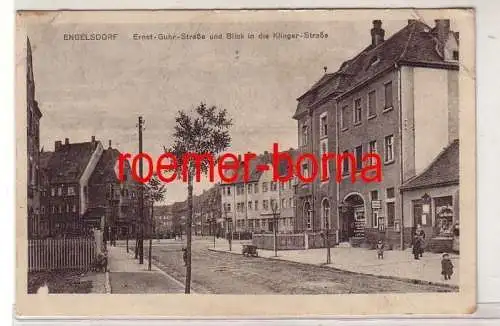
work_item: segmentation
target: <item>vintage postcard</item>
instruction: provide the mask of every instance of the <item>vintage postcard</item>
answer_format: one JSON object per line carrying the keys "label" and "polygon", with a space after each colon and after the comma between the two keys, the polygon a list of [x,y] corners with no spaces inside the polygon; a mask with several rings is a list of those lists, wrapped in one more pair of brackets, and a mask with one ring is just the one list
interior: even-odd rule
{"label": "vintage postcard", "polygon": [[16,54],[17,194],[17,289],[16,312],[18,316],[285,317],[384,314],[470,314],[476,306],[475,68],[475,31],[474,10],[466,9],[418,9],[118,11],[26,11],[17,13]]}

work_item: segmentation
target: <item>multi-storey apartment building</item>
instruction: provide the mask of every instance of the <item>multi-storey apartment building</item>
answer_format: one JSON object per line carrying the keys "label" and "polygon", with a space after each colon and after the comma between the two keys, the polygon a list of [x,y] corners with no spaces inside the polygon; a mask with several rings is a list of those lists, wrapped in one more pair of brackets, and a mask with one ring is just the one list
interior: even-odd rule
{"label": "multi-storey apartment building", "polygon": [[29,39],[27,39],[26,79],[27,93],[27,183],[27,206],[28,236],[34,236],[40,233],[40,196],[41,194],[40,183],[40,121],[42,114],[39,108],[38,103],[35,99],[35,85],[33,69],[31,45]]}
{"label": "multi-storey apartment building", "polygon": [[[88,186],[89,199],[88,208],[84,216],[87,223],[91,222],[95,223],[100,221],[101,217],[104,216],[107,230],[106,235],[114,237],[124,238],[127,232],[134,232],[136,224],[140,222],[139,200],[140,192],[140,184],[131,177],[131,168],[128,161],[124,161],[124,180],[122,183],[118,178],[118,160],[120,153],[116,148],[112,148],[111,140],[109,140],[108,148],[103,150],[100,158],[91,175]],[[150,204],[145,200],[144,204],[145,220],[148,221],[150,214]]]}
{"label": "multi-storey apartment building", "polygon": [[[41,167],[43,186],[41,201],[41,210],[45,233],[49,235],[68,235],[74,233],[78,234],[85,228],[92,226],[100,227],[104,217],[105,225],[113,227],[117,234],[126,232],[131,222],[135,220],[138,215],[138,183],[132,180],[128,162],[125,163],[124,169],[125,181],[120,183],[117,174],[117,166],[119,151],[111,147],[111,141],[108,149],[104,149],[101,143],[92,136],[91,142],[71,143],[67,137],[64,143],[56,140],[54,152],[41,152]],[[145,202],[145,213],[149,211]]]}
{"label": "multi-storey apartment building", "polygon": [[[278,181],[273,181],[272,153],[266,152],[251,160],[248,169],[248,180],[244,180],[245,161],[241,162],[237,180],[232,183],[223,183],[221,186],[221,200],[223,216],[226,218],[232,218],[233,224],[233,230],[236,232],[269,232],[273,231],[274,225],[274,219],[277,219],[278,232],[292,232],[295,228],[295,212],[294,181],[292,180],[283,183]],[[286,174],[286,164],[280,164],[280,175]],[[287,151],[295,161],[296,151],[291,149]]]}
{"label": "multi-storey apartment building", "polygon": [[[409,20],[407,25],[386,40],[381,20],[374,20],[371,31],[372,43],[352,58],[344,62],[335,73],[327,73],[303,95],[298,98],[298,107],[293,117],[298,121],[299,151],[320,155],[326,151],[336,153],[352,153],[356,159],[356,166],[352,167],[350,160],[346,158],[338,168],[335,161],[331,161],[329,167],[330,180],[322,182],[319,178],[311,183],[298,184],[298,213],[304,230],[319,231],[327,227],[335,230],[339,241],[362,242],[374,237],[369,235],[383,229],[389,242],[400,243],[404,236],[407,243],[413,223],[411,216],[403,216],[403,201],[399,186],[424,170],[445,146],[458,137],[458,33],[450,31],[450,20],[437,20],[434,29],[417,20]],[[383,181],[367,183],[360,180],[359,172],[363,165],[362,155],[368,152],[380,153]],[[302,165],[303,174],[309,174],[312,168],[310,160]],[[342,178],[336,182],[337,167]],[[358,177],[356,182],[352,182],[353,175]]]}

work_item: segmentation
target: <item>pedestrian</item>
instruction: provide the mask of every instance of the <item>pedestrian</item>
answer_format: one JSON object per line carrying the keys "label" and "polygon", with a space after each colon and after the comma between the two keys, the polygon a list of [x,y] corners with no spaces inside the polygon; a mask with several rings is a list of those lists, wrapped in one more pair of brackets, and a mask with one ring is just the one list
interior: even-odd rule
{"label": "pedestrian", "polygon": [[421,237],[415,234],[414,239],[413,249],[412,251],[415,260],[419,260],[419,259],[421,252]]}
{"label": "pedestrian", "polygon": [[442,264],[442,270],[441,274],[443,275],[445,280],[450,280],[453,273],[453,265],[451,261],[450,257],[448,253],[444,253],[442,257],[441,266]]}
{"label": "pedestrian", "polygon": [[379,240],[376,246],[377,251],[377,255],[378,259],[383,259],[384,257],[384,252],[385,246],[382,240]]}
{"label": "pedestrian", "polygon": [[183,253],[183,257],[184,265],[187,266],[187,249],[183,247],[182,249]]}
{"label": "pedestrian", "polygon": [[416,233],[415,231],[417,237],[418,235],[420,243],[419,248],[419,257],[422,257],[423,255],[425,244],[425,239],[426,235],[420,224],[417,225]]}

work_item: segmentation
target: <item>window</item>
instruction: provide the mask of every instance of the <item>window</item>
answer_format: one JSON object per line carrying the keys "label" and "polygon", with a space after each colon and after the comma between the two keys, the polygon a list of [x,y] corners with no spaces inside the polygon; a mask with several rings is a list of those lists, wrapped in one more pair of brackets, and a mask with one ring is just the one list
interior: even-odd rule
{"label": "window", "polygon": [[307,125],[303,125],[302,128],[302,146],[306,146],[308,142],[308,127]]}
{"label": "window", "polygon": [[253,193],[252,192],[253,185],[252,184],[248,184],[247,187],[247,193],[249,194]]}
{"label": "window", "polygon": [[[372,214],[372,226],[374,227],[378,227],[378,218],[379,214],[378,209],[371,208]],[[370,195],[371,201],[375,201],[379,199],[378,196],[378,191],[376,190],[372,191],[371,190]]]}
{"label": "window", "polygon": [[271,191],[277,191],[277,183],[273,181],[271,183]]}
{"label": "window", "polygon": [[342,170],[342,174],[344,175],[348,175],[349,173],[349,155],[348,151],[344,151],[343,154]]}
{"label": "window", "polygon": [[236,194],[239,195],[243,195],[244,193],[244,185],[241,184],[237,186],[236,190]]}
{"label": "window", "polygon": [[277,204],[275,199],[271,199],[270,203],[271,207],[269,207],[273,210],[278,208]]}
{"label": "window", "polygon": [[294,199],[290,198],[289,198],[288,202],[289,200],[288,206],[290,207],[294,207],[293,204],[293,200]]}
{"label": "window", "polygon": [[259,191],[258,183],[254,184],[254,193],[258,193]]}
{"label": "window", "polygon": [[362,158],[363,152],[362,145],[355,147],[356,168],[357,170],[361,170],[363,166],[362,167],[363,163]]}
{"label": "window", "polygon": [[385,155],[384,159],[386,163],[388,163],[394,161],[394,146],[393,141],[394,143],[394,139],[393,135],[390,135],[385,137]]}
{"label": "window", "polygon": [[45,207],[43,206],[41,206],[41,214],[44,215],[45,213]]}
{"label": "window", "polygon": [[62,213],[62,205],[60,206],[58,206],[58,212],[61,213]]}
{"label": "window", "polygon": [[268,190],[268,182],[263,182],[262,185],[262,192],[267,192]]}
{"label": "window", "polygon": [[328,199],[325,198],[322,202],[322,218],[323,228],[325,229],[329,229],[330,208],[330,205]]}
{"label": "window", "polygon": [[385,104],[384,109],[387,110],[391,109],[393,106],[393,101],[392,86],[392,82],[389,82],[384,85],[385,93]]}
{"label": "window", "polygon": [[454,60],[458,61],[459,59],[459,52],[460,51],[456,50],[454,52],[453,50],[452,56],[453,60]]}
{"label": "window", "polygon": [[285,189],[285,183],[281,182],[280,183],[280,189],[283,190]]}
{"label": "window", "polygon": [[348,128],[347,121],[346,116],[347,118],[348,110],[348,106],[344,106],[343,108],[342,106],[340,120],[341,125],[341,129],[346,129]]}
{"label": "window", "polygon": [[55,192],[56,192],[54,187],[52,188],[51,189],[51,196],[54,197],[55,196]]}
{"label": "window", "polygon": [[77,208],[75,204],[73,204],[72,211],[75,212],[77,211]]}
{"label": "window", "polygon": [[354,124],[358,124],[361,123],[362,116],[362,112],[361,99],[356,99],[354,103]]}
{"label": "window", "polygon": [[288,183],[288,188],[291,189],[292,189],[292,180],[289,180]]}
{"label": "window", "polygon": [[269,208],[269,201],[267,200],[263,200],[263,208],[264,210],[268,210]]}
{"label": "window", "polygon": [[231,195],[231,188],[229,185],[227,188],[227,194],[228,196]]}
{"label": "window", "polygon": [[67,203],[66,208],[66,212],[69,213],[70,211],[70,207]]}
{"label": "window", "polygon": [[391,199],[395,198],[395,192],[393,187],[389,188],[387,188],[386,193],[387,199]]}
{"label": "window", "polygon": [[[323,155],[328,153],[328,140],[327,138],[320,140],[320,157],[322,160]],[[323,182],[327,182],[327,179],[329,179],[329,170],[328,166],[329,164],[327,161],[327,167],[323,177],[323,175],[322,176]],[[323,174],[323,169],[322,165],[321,163],[320,168],[321,174]]]}
{"label": "window", "polygon": [[326,112],[320,115],[320,136],[322,137],[326,137],[328,134],[328,125],[327,118],[327,114]]}
{"label": "window", "polygon": [[62,196],[62,191],[63,193],[62,188],[62,187],[58,187],[58,196]]}
{"label": "window", "polygon": [[255,210],[258,210],[258,200],[255,200],[254,205],[255,203],[254,208],[255,206]]}
{"label": "window", "polygon": [[387,226],[390,227],[394,226],[395,216],[395,203],[393,202],[387,202]]}
{"label": "window", "polygon": [[372,117],[376,115],[376,92],[374,91],[372,91],[368,93],[368,117]]}
{"label": "window", "polygon": [[52,213],[56,213],[56,206],[52,206]]}
{"label": "window", "polygon": [[[376,154],[377,152],[377,144],[375,140],[374,141],[370,141],[368,145],[369,145],[368,148],[369,146],[368,152],[371,154]],[[370,165],[374,165],[376,164],[376,160],[373,156],[370,160]]]}
{"label": "window", "polygon": [[252,201],[248,201],[248,202],[247,206],[249,210],[252,210]]}

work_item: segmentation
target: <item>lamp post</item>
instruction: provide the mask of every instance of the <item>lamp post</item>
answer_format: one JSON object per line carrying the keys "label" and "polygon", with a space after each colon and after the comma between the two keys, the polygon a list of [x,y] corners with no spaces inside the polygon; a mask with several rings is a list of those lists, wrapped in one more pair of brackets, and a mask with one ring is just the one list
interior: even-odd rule
{"label": "lamp post", "polygon": [[273,243],[274,251],[274,257],[277,257],[277,250],[278,252],[277,243],[277,230],[278,226],[277,224],[278,206],[276,202],[277,201],[274,201],[271,206],[272,211],[273,215],[273,227],[274,239]]}

